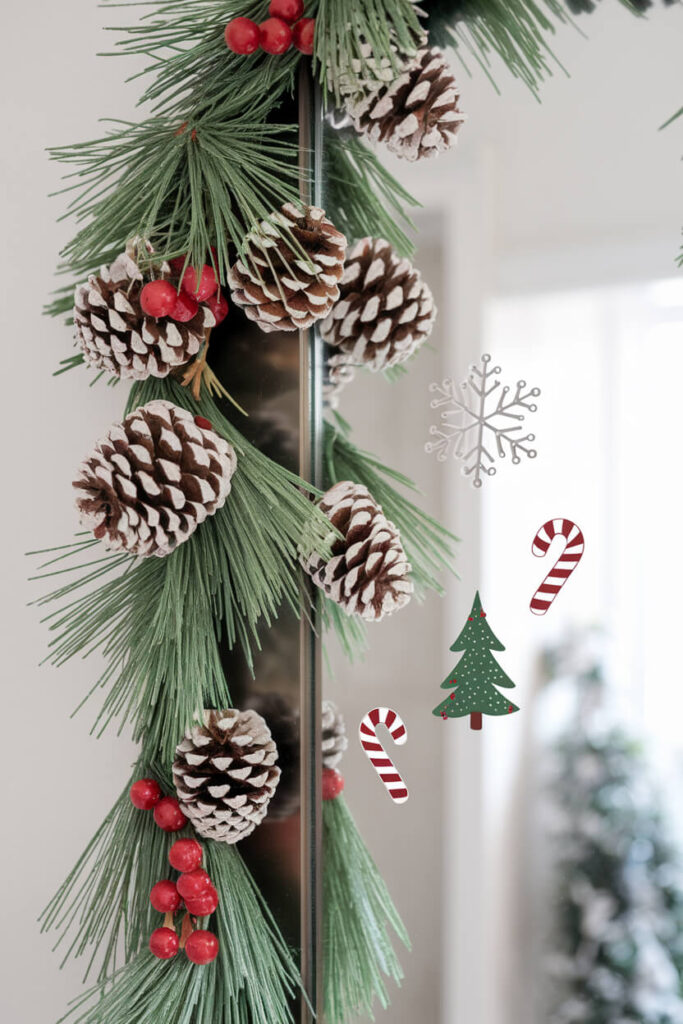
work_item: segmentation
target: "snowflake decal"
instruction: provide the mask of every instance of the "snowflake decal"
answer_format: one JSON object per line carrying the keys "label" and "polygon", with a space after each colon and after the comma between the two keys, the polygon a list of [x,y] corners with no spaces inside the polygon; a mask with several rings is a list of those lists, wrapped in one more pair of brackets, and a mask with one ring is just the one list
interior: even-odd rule
{"label": "snowflake decal", "polygon": [[500,366],[489,368],[491,356],[484,353],[479,364],[471,365],[468,379],[458,387],[451,378],[430,385],[430,391],[437,395],[429,405],[434,409],[449,405],[449,409],[441,413],[441,423],[430,428],[430,434],[436,439],[424,445],[427,453],[435,453],[438,461],[445,461],[450,456],[464,462],[463,475],[471,477],[474,488],[481,488],[484,475],[493,476],[496,472],[495,461],[510,455],[513,464],[520,464],[522,455],[532,459],[538,454],[529,444],[535,440],[535,434],[519,436],[526,412],[537,412],[537,405],[529,400],[541,394],[538,388],[527,389],[527,381],[519,380],[512,396],[508,385],[501,388],[501,381],[493,379],[501,374]]}

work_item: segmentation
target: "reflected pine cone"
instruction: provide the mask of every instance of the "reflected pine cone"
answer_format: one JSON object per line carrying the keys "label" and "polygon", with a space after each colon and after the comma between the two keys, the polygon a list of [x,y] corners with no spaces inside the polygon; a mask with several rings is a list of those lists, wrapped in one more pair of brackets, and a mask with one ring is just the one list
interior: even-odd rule
{"label": "reflected pine cone", "polygon": [[436,308],[432,294],[419,273],[408,260],[399,258],[389,243],[381,239],[365,238],[358,242],[347,255],[340,291],[340,298],[321,326],[322,339],[346,355],[350,363],[375,371],[386,369],[409,359],[430,335],[436,316]]}
{"label": "reflected pine cone", "polygon": [[323,401],[325,408],[333,410],[338,408],[340,396],[347,385],[353,381],[357,370],[347,361],[347,357],[331,353],[330,349],[327,349],[326,374],[323,384]]}
{"label": "reflected pine cone", "polygon": [[[76,288],[74,314],[76,336],[87,364],[96,369],[106,371],[124,380],[143,380],[149,377],[165,378],[173,367],[183,365],[196,355],[204,341],[206,329],[215,326],[215,318],[207,306],[201,304],[195,318],[185,323],[177,322],[167,317],[159,319],[145,315],[140,304],[140,294],[144,285],[143,275],[134,258],[134,247],[120,255],[110,267],[103,267],[98,275],[91,275],[87,283]],[[160,276],[167,279],[170,275],[169,266],[162,263]]]}
{"label": "reflected pine cone", "polygon": [[278,752],[269,728],[263,718],[253,710],[228,709],[221,711],[204,711],[203,726],[194,726],[177,747],[173,770],[174,781],[181,808],[198,834],[205,838],[233,844],[248,836],[264,818],[280,777],[280,768],[276,766]]}
{"label": "reflected pine cone", "polygon": [[228,277],[233,299],[264,332],[291,331],[307,327],[326,316],[339,295],[338,283],[342,276],[347,241],[325,216],[324,211],[315,207],[299,207],[287,203],[282,209],[249,233],[245,241],[246,256],[231,267]]}
{"label": "reflected pine cone", "polygon": [[459,92],[448,61],[440,49],[434,47],[422,49],[415,58],[407,63],[399,75],[391,82],[347,102],[347,110],[352,117],[357,131],[364,134],[373,142],[382,141],[398,156],[411,161],[435,155],[452,147],[465,116],[458,108]]}
{"label": "reflected pine cone", "polygon": [[348,740],[344,720],[336,705],[332,701],[326,700],[322,702],[322,757],[323,769],[336,769],[342,758],[348,746]]}
{"label": "reflected pine cone", "polygon": [[138,555],[167,555],[179,544],[188,539],[198,525],[223,505],[230,491],[237,460],[233,447],[215,432],[206,421],[167,401],[156,400],[136,409],[119,424],[115,424],[81,465],[79,477],[74,483],[77,493],[76,505],[82,525],[113,550],[123,550]]}
{"label": "reflected pine cone", "polygon": [[342,536],[332,541],[332,557],[326,562],[316,553],[302,557],[302,563],[316,585],[349,614],[357,614],[366,619],[378,621],[407,604],[414,588],[409,577],[410,568],[397,529],[385,516],[366,488],[348,481],[341,481],[326,492],[320,502],[320,508]]}
{"label": "reflected pine cone", "polygon": [[247,696],[246,707],[258,713],[267,723],[278,752],[278,765],[281,771],[280,780],[268,808],[268,820],[281,820],[291,817],[300,807],[300,720],[298,707],[293,708],[283,696],[277,693],[257,693]]}

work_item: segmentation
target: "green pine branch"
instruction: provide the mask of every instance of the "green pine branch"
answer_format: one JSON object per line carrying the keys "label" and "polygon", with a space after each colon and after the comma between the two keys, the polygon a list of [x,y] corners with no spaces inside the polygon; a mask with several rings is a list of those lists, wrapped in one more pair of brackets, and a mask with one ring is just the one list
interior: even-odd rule
{"label": "green pine branch", "polygon": [[219,642],[241,647],[249,664],[260,624],[270,625],[284,603],[299,615],[307,602],[297,559],[302,542],[317,550],[329,551],[330,523],[306,495],[315,493],[311,487],[252,447],[222,414],[208,394],[198,401],[172,378],[162,380],[151,379],[132,388],[129,409],[158,397],[168,399],[209,419],[216,430],[236,448],[238,464],[226,504],[203,523],[188,540],[166,558],[137,558],[126,553],[108,554],[94,539],[83,540],[56,553],[42,567],[39,579],[68,574],[67,580],[35,603],[47,610],[45,621],[53,635],[46,661],[60,666],[76,655],[87,656],[97,649],[105,657],[106,667],[88,696],[106,692],[92,731],[100,734],[115,720],[133,723],[134,739],[142,741],[149,756],[171,759],[177,742],[200,707],[229,706],[229,690],[221,665]]}
{"label": "green pine branch", "polygon": [[394,932],[402,943],[410,950],[409,937],[383,880],[360,834],[343,796],[323,803],[323,845],[325,864],[323,879],[323,921],[324,931],[323,954],[325,1020],[332,1024],[346,1024],[361,1014],[373,1018],[373,1002],[375,997],[384,1009],[390,1004],[384,978],[400,983],[403,973],[391,942],[390,931]]}
{"label": "green pine branch", "polygon": [[415,232],[415,227],[407,212],[407,208],[421,205],[383,166],[375,154],[352,132],[328,129],[325,136],[324,157],[325,201],[328,215],[338,229],[345,233],[350,243],[368,236],[387,239],[401,256],[409,258],[415,254],[415,243],[407,232]]}
{"label": "green pine branch", "polygon": [[[290,1024],[293,1020],[289,1002],[300,986],[300,978],[292,956],[242,859],[233,846],[208,841],[204,846],[206,867],[219,894],[218,908],[210,919],[199,922],[199,927],[207,927],[217,935],[220,946],[218,958],[208,966],[198,966],[190,962],[181,950],[173,960],[161,961],[145,950],[107,979],[97,984],[76,999],[59,1024],[186,1024],[217,1024],[218,1020],[235,1024]],[[161,877],[169,877],[172,871],[168,867]],[[163,922],[157,914],[157,927]]]}
{"label": "green pine branch", "polygon": [[169,876],[168,850],[175,840],[191,832],[168,834],[156,826],[152,813],[136,809],[129,798],[130,785],[138,778],[160,775],[154,766],[141,759],[137,764],[126,786],[67,877],[40,916],[41,931],[56,933],[57,939],[53,948],[63,950],[62,966],[70,959],[88,956],[85,978],[97,967],[97,981],[102,982],[116,970],[120,960],[125,964],[146,945],[151,931],[158,926],[158,916],[149,903],[149,892],[156,882]]}
{"label": "green pine branch", "polygon": [[498,90],[492,74],[493,57],[497,56],[514,76],[521,79],[536,95],[542,81],[550,75],[554,68],[563,68],[548,45],[548,37],[554,34],[558,25],[571,23],[570,17],[562,0],[426,0],[430,41],[435,45],[453,48],[467,70],[470,59],[481,67]]}
{"label": "green pine branch", "polygon": [[299,194],[298,150],[293,127],[265,123],[273,101],[268,95],[246,113],[227,121],[212,111],[186,123],[166,117],[156,117],[137,125],[119,122],[110,133],[91,142],[51,150],[51,157],[71,167],[63,193],[72,195],[65,215],[83,225],[61,254],[69,274],[79,282],[101,265],[110,263],[136,235],[150,240],[155,248],[155,261],[188,253],[195,266],[204,263],[212,245],[216,250],[220,276],[223,280],[230,262],[229,246],[233,244],[241,252],[244,237],[250,227]]}

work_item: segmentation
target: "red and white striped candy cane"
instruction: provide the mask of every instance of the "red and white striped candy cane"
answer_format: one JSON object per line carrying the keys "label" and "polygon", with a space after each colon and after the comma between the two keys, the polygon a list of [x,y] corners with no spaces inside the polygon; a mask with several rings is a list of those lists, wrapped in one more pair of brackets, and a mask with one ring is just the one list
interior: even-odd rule
{"label": "red and white striped candy cane", "polygon": [[548,520],[538,531],[532,544],[532,553],[538,557],[545,556],[554,538],[562,535],[565,539],[565,549],[532,598],[530,604],[530,610],[537,615],[544,615],[576,567],[584,552],[584,537],[580,528],[571,520],[560,518]]}
{"label": "red and white striped candy cane", "polygon": [[384,707],[376,707],[367,713],[362,720],[359,729],[359,739],[364,750],[394,802],[398,804],[406,802],[409,795],[407,787],[396,767],[377,738],[376,728],[380,724],[386,725],[395,743],[400,746],[407,741],[407,730],[399,714],[392,709]]}

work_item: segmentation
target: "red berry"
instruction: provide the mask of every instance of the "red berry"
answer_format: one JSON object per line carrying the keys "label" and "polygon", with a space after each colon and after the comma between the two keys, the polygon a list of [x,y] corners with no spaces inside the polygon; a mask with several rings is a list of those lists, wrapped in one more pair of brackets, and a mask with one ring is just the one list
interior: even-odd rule
{"label": "red berry", "polygon": [[174,308],[177,297],[176,290],[169,280],[155,280],[146,284],[140,294],[140,302],[143,310],[147,315],[157,318],[168,316]]}
{"label": "red berry", "polygon": [[177,884],[178,893],[185,899],[191,899],[196,897],[208,890],[211,886],[211,880],[207,872],[200,868],[184,873],[179,878]]}
{"label": "red berry", "polygon": [[189,959],[195,964],[204,965],[210,963],[217,957],[219,950],[219,943],[217,937],[211,932],[204,930],[195,930],[188,937],[185,946],[185,951]]}
{"label": "red berry", "polygon": [[238,17],[230,21],[225,27],[225,40],[228,48],[238,55],[250,55],[258,49],[260,38],[259,26],[253,21],[245,17]]}
{"label": "red berry", "polygon": [[184,269],[186,262],[186,256],[178,256],[168,261],[172,274],[177,277],[180,277]]}
{"label": "red berry", "polygon": [[292,31],[288,24],[280,18],[270,18],[260,24],[260,48],[271,55],[280,55],[286,52],[290,47],[292,43]]}
{"label": "red berry", "polygon": [[[203,854],[203,850],[201,845],[196,839],[180,839],[173,844],[169,852],[168,857],[171,866],[177,870],[183,872],[188,872],[200,867]],[[203,418],[199,417],[195,417],[195,421]]]}
{"label": "red berry", "polygon": [[196,424],[200,429],[211,430],[213,429],[211,422],[207,419],[201,416],[195,416],[194,419]]}
{"label": "red berry", "polygon": [[161,790],[157,782],[151,778],[143,778],[133,783],[130,789],[129,793],[131,801],[136,808],[146,810],[154,808],[161,798]]}
{"label": "red berry", "polygon": [[179,940],[175,931],[170,928],[165,927],[161,927],[154,930],[150,936],[149,945],[150,950],[158,959],[169,959],[173,957],[177,954],[179,947]]}
{"label": "red berry", "polygon": [[220,290],[205,302],[216,320],[216,324],[220,324],[225,318],[229,310],[229,304]]}
{"label": "red berry", "polygon": [[269,7],[269,12],[270,16],[282,19],[287,22],[294,22],[301,18],[304,12],[304,0],[271,0]]}
{"label": "red berry", "polygon": [[344,788],[344,779],[341,773],[334,769],[324,769],[322,775],[322,800],[330,800],[335,798],[341,793]]}
{"label": "red berry", "polygon": [[202,266],[198,279],[196,269],[190,265],[182,276],[181,285],[182,290],[199,301],[204,301],[214,294],[218,286],[218,282],[214,268],[206,264]]}
{"label": "red berry", "polygon": [[302,18],[293,27],[293,44],[299,51],[306,55],[312,55],[314,48],[315,24],[315,19],[311,18]]}
{"label": "red berry", "polygon": [[218,894],[215,888],[212,886],[195,897],[186,897],[185,904],[188,912],[198,917],[210,916],[216,909],[219,901]]}
{"label": "red berry", "polygon": [[199,305],[196,299],[191,295],[182,291],[177,294],[175,306],[169,315],[170,318],[178,322],[187,322],[193,319],[196,315],[199,309]]}
{"label": "red berry", "polygon": [[154,819],[157,825],[163,830],[167,832],[173,832],[178,831],[184,827],[187,822],[187,819],[181,810],[177,799],[172,797],[163,797],[156,805],[154,809]]}
{"label": "red berry", "polygon": [[181,898],[177,890],[175,883],[170,880],[162,880],[155,884],[150,891],[150,901],[154,909],[162,913],[174,913],[179,907],[181,903]]}

